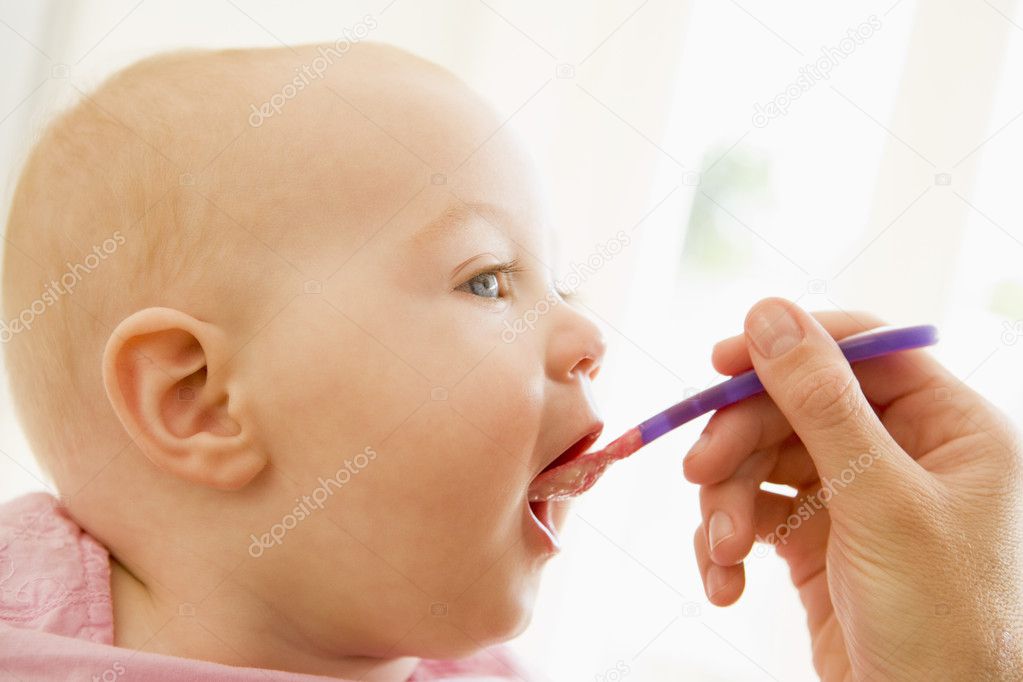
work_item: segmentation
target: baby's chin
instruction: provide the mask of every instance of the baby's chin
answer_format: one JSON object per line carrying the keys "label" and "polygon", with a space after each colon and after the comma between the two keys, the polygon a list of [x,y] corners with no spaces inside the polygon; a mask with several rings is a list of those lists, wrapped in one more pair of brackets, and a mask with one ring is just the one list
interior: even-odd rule
{"label": "baby's chin", "polygon": [[522,634],[532,621],[540,581],[542,564],[537,564],[527,573],[499,576],[500,570],[491,570],[467,591],[448,602],[434,602],[429,605],[428,614],[402,644],[407,647],[403,654],[433,659],[461,658],[472,655],[481,649],[509,641]]}
{"label": "baby's chin", "polygon": [[[532,620],[535,601],[535,591],[531,590],[528,595],[524,594],[516,595],[506,600],[495,601],[485,604],[466,604],[456,607],[449,607],[447,615],[431,615],[422,634],[406,654],[431,659],[458,659],[473,655],[483,649],[509,641],[524,633]],[[437,611],[443,610],[438,604]]]}

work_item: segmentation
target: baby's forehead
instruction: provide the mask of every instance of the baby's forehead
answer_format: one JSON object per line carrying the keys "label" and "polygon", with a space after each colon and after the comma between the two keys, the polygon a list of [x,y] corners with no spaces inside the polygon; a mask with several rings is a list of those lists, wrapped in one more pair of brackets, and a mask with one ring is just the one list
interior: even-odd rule
{"label": "baby's forehead", "polygon": [[[501,123],[493,110],[463,83],[441,68],[390,47],[360,44],[315,80],[291,76],[302,71],[303,62],[317,52],[308,48],[300,54],[285,53],[272,70],[253,65],[252,72],[257,76],[242,94],[245,120],[254,133],[250,138],[282,149],[303,147],[306,153],[347,157],[349,167],[359,168],[359,162],[381,156],[403,158],[403,165],[418,165],[422,171],[452,172],[492,136]],[[296,79],[309,82],[297,88],[291,81]]]}
{"label": "baby's forehead", "polygon": [[328,217],[325,227],[342,223],[368,226],[387,221],[395,200],[408,201],[412,192],[429,185],[453,190],[454,174],[488,172],[470,161],[494,163],[493,148],[480,155],[480,146],[497,147],[497,141],[487,141],[502,124],[498,116],[451,73],[394,48],[363,43],[355,46],[313,78],[300,75],[323,56],[321,46],[198,56],[135,75],[136,79],[148,79],[147,89],[175,88],[191,72],[189,92],[162,92],[170,108],[185,100],[179,110],[154,113],[170,123],[170,135],[158,143],[191,180],[190,188],[202,193],[233,220],[271,243],[293,242],[295,249],[307,252],[316,245],[303,243],[314,231],[315,223]]}
{"label": "baby's forehead", "polygon": [[[519,142],[494,111],[454,76],[416,58],[391,55],[388,47],[379,52],[340,62],[310,87],[274,98],[274,77],[261,71],[256,85],[248,87],[248,97],[264,97],[244,111],[254,125],[237,138],[218,159],[216,184],[225,194],[224,201],[241,220],[271,232],[301,224],[307,229],[266,237],[309,255],[322,252],[317,224],[327,230],[344,227],[349,240],[358,244],[385,224],[402,223],[402,216],[411,219],[410,229],[444,214],[471,214],[523,239],[523,231],[538,227],[540,211],[531,165]],[[292,73],[302,58],[289,54],[285,65],[277,65],[278,75]]]}

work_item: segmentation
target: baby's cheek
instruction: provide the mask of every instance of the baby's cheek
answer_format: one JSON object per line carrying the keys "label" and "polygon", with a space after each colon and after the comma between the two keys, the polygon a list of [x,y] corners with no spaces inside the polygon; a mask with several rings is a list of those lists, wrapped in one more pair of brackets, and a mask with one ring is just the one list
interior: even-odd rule
{"label": "baby's cheek", "polygon": [[521,534],[526,474],[517,459],[495,447],[491,439],[455,412],[451,405],[427,404],[377,450],[376,458],[361,472],[346,493],[343,505],[335,508],[335,521],[370,545],[374,551],[407,576],[415,576],[416,583],[436,594],[449,594],[451,585],[466,586],[479,576],[482,567],[493,563]]}
{"label": "baby's cheek", "polygon": [[526,479],[521,455],[500,445],[479,426],[471,421],[471,416],[448,401],[428,402],[399,429],[384,441],[372,466],[367,468],[367,486],[365,490],[386,513],[402,516],[401,522],[420,527],[449,525],[455,519],[461,527],[472,525],[472,520],[465,517],[467,511],[475,517],[490,515],[485,522],[494,523],[493,516],[503,500],[514,496],[522,497]]}
{"label": "baby's cheek", "polygon": [[[523,363],[521,356],[515,359],[520,362],[507,362],[496,352],[459,385],[452,397],[454,407],[463,418],[470,422],[491,439],[491,448],[508,456],[514,456],[520,465],[530,467],[535,460],[532,451],[538,437],[543,411],[543,392],[544,378],[536,363]],[[511,349],[500,349],[507,352]]]}

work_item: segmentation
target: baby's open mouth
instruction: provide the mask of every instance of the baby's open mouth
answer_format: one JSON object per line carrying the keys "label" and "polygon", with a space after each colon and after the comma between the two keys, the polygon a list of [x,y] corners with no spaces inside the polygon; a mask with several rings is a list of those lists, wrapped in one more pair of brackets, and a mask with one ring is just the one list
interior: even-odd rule
{"label": "baby's open mouth", "polygon": [[598,438],[602,430],[598,429],[589,433],[581,438],[550,463],[540,472],[541,474],[553,468],[574,460],[583,455]]}
{"label": "baby's open mouth", "polygon": [[[550,538],[557,547],[558,543],[558,532],[553,520],[553,501],[547,500],[535,500],[527,502],[533,519]],[[583,455],[599,437],[602,429],[602,425],[578,440],[545,467],[538,475],[563,464],[573,461]]]}

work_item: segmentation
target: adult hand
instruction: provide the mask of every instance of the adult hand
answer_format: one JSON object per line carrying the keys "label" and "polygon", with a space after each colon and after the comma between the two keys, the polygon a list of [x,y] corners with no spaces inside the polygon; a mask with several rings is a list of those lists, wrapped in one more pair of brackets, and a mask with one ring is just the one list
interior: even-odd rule
{"label": "adult hand", "polygon": [[[807,614],[815,667],[822,680],[877,679],[1023,679],[1023,474],[1019,434],[1002,414],[920,349],[856,363],[855,376],[834,340],[883,324],[869,315],[827,312],[811,315],[784,299],[765,299],[752,308],[745,321],[745,333],[715,345],[713,360],[716,370],[733,376],[754,366],[767,392],[717,412],[683,463],[687,479],[701,485],[702,524],[695,533],[695,552],[710,602],[729,605],[741,596],[745,581],[743,562],[755,539],[772,543],[787,565]],[[759,489],[763,480],[797,488],[795,499]]]}

